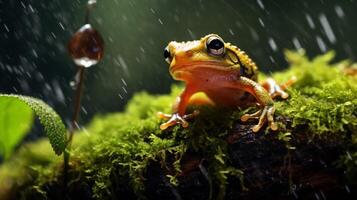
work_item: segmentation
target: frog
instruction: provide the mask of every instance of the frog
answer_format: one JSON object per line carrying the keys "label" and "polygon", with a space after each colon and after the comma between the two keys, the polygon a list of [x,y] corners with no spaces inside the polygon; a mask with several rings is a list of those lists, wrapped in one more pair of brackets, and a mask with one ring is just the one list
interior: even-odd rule
{"label": "frog", "polygon": [[[251,129],[256,134],[266,123],[271,130],[276,131],[278,126],[274,118],[275,108],[273,99],[280,97],[285,100],[289,96],[284,90],[292,84],[293,80],[289,81],[282,85],[277,84],[272,78],[268,78],[264,83],[258,84],[258,75],[259,71],[255,62],[242,50],[233,44],[226,42],[217,34],[209,34],[198,40],[183,42],[170,41],[164,50],[164,56],[165,60],[169,65],[169,72],[174,79],[185,83],[185,87],[172,106],[173,114],[166,114],[162,112],[157,113],[158,117],[168,120],[160,125],[160,129],[164,130],[172,126],[179,124],[186,129],[189,125],[188,120],[193,118],[199,114],[199,110],[195,110],[191,113],[185,113],[189,105],[200,105],[204,104],[232,108],[246,108],[254,105],[258,106],[258,111],[251,114],[245,114],[240,117],[241,122],[245,122],[252,119],[257,119],[258,123],[253,125]],[[199,93],[204,95],[206,100],[202,100],[203,98],[193,98]]]}

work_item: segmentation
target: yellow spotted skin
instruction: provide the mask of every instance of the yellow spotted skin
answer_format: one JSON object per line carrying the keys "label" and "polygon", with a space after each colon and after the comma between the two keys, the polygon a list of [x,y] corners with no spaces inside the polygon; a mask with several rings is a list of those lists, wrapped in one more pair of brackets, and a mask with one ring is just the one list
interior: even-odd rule
{"label": "yellow spotted skin", "polygon": [[235,60],[236,65],[238,65],[243,69],[239,70],[241,71],[241,76],[244,76],[252,80],[257,81],[258,73],[258,68],[256,64],[252,61],[246,53],[236,46],[233,45],[229,43],[226,43],[226,48],[231,59],[234,58],[234,57],[230,55],[232,53],[237,56],[238,59]]}

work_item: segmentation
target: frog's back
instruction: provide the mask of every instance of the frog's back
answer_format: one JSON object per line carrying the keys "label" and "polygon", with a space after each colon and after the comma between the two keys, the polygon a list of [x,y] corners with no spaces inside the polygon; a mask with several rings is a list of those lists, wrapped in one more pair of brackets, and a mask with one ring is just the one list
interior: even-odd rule
{"label": "frog's back", "polygon": [[242,50],[236,46],[233,45],[229,43],[228,42],[226,48],[234,53],[238,58],[236,62],[239,64],[240,68],[240,75],[248,78],[252,80],[257,81],[258,73],[258,68],[254,61]]}

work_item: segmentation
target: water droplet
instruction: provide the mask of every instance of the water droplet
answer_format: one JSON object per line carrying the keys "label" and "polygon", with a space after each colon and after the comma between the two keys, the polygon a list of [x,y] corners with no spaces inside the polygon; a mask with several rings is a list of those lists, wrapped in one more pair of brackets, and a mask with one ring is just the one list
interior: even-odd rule
{"label": "water droplet", "polygon": [[264,5],[261,0],[257,0],[257,2],[260,8],[264,10],[265,9]]}
{"label": "water droplet", "polygon": [[64,25],[60,22],[59,21],[59,25],[64,31],[65,29]]}
{"label": "water droplet", "polygon": [[7,32],[11,32],[10,31],[7,25],[5,24],[3,24],[5,29],[6,29]]}
{"label": "water droplet", "polygon": [[348,193],[350,193],[350,190],[347,184],[346,186],[345,184],[345,188]]}
{"label": "water droplet", "polygon": [[127,94],[128,93],[125,87],[123,85],[122,90]]}
{"label": "water droplet", "polygon": [[234,33],[232,29],[229,29],[229,33],[232,35],[234,35]]}
{"label": "water droplet", "polygon": [[80,66],[89,67],[98,63],[102,59],[104,50],[104,42],[100,34],[96,30],[92,28],[90,24],[86,24],[78,30],[73,36],[68,44],[68,50],[75,63]]}
{"label": "water droplet", "polygon": [[69,83],[71,88],[74,89],[76,89],[76,85],[77,85],[75,81],[70,81],[70,83]]}
{"label": "water droplet", "polygon": [[83,112],[86,116],[88,113],[88,111],[84,108],[86,107],[81,106],[82,113]]}
{"label": "water droplet", "polygon": [[268,41],[268,42],[270,46],[273,51],[277,51],[278,48],[276,43],[274,39],[273,38],[269,38]]}
{"label": "water droplet", "polygon": [[320,200],[320,197],[319,196],[315,191],[314,195],[317,200]]}
{"label": "water droplet", "polygon": [[336,42],[336,38],[328,21],[326,15],[323,14],[319,16],[319,19],[324,31],[326,34],[328,39],[331,43],[335,43]]}
{"label": "water droplet", "polygon": [[339,18],[343,18],[345,16],[344,12],[340,6],[335,6],[335,11],[337,15]]}
{"label": "water droplet", "polygon": [[126,87],[127,85],[126,81],[122,78],[121,79],[122,82]]}
{"label": "water droplet", "polygon": [[297,37],[295,37],[292,39],[293,45],[294,43],[295,48],[299,50],[300,49],[302,49],[301,43],[299,41]]}
{"label": "water droplet", "polygon": [[262,19],[260,18],[258,18],[259,22],[263,28],[264,26],[265,28],[265,25]]}
{"label": "water droplet", "polygon": [[317,36],[316,38],[319,49],[323,52],[326,52],[327,50],[326,44],[324,42],[320,36]]}
{"label": "water droplet", "polygon": [[309,26],[313,29],[315,28],[315,25],[310,15],[309,14],[305,14],[306,19],[308,22]]}

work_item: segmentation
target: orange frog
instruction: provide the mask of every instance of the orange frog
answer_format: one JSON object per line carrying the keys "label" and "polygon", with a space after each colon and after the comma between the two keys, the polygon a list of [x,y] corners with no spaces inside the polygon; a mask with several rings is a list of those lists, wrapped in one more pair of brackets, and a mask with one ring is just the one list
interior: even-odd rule
{"label": "orange frog", "polygon": [[[253,114],[246,114],[241,117],[242,122],[251,119],[259,119],[259,122],[252,128],[253,132],[258,132],[266,122],[273,131],[278,129],[273,117],[275,110],[273,98],[279,96],[285,100],[289,95],[283,91],[292,81],[281,86],[277,85],[275,81],[271,79],[262,84],[257,83],[258,68],[254,62],[250,59],[246,53],[230,43],[225,43],[221,37],[215,34],[210,34],[198,40],[186,42],[170,42],[164,51],[164,56],[169,65],[169,71],[173,78],[185,82],[186,86],[182,93],[177,99],[173,107],[173,114],[158,113],[160,118],[169,119],[159,127],[163,130],[175,124],[180,124],[184,127],[188,126],[187,119],[192,118],[200,112],[196,111],[190,114],[186,114],[186,109],[188,105],[202,104],[204,102],[218,106],[229,107],[239,107],[243,108],[257,104],[261,108]],[[205,101],[197,95],[197,93],[202,93],[206,96]]]}

